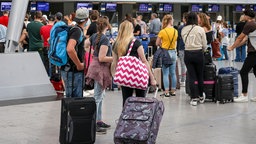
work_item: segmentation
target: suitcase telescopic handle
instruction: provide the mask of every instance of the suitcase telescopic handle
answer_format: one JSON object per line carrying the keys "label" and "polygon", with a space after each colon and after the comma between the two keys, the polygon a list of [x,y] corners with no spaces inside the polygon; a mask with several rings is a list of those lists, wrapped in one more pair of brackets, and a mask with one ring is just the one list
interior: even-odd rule
{"label": "suitcase telescopic handle", "polygon": [[[154,95],[154,99],[155,98],[157,97],[158,89],[159,91],[158,85],[154,86],[156,87]],[[148,97],[149,92],[149,88],[148,86],[146,97]]]}

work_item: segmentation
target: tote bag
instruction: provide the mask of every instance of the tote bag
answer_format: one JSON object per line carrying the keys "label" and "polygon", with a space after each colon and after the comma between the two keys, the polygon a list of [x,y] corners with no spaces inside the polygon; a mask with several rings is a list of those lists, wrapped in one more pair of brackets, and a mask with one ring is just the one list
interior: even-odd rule
{"label": "tote bag", "polygon": [[116,71],[114,78],[114,83],[118,85],[133,88],[146,90],[148,86],[149,75],[148,70],[145,64],[136,57],[132,56],[130,56],[130,53],[132,49],[134,43],[136,39],[133,39],[128,51],[127,55],[125,56],[120,57],[117,64]]}

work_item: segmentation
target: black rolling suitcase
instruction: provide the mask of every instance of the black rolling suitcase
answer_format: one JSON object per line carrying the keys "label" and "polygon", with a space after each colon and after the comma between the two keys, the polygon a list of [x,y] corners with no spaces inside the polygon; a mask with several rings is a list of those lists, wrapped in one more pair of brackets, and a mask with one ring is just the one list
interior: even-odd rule
{"label": "black rolling suitcase", "polygon": [[96,130],[96,106],[95,99],[91,97],[84,97],[82,98],[66,98],[62,99],[61,114],[60,133],[59,140],[60,144],[92,144],[95,142]]}
{"label": "black rolling suitcase", "polygon": [[204,67],[204,92],[206,96],[206,99],[209,99],[214,100],[214,91],[215,87],[216,75],[216,65],[212,63],[210,64],[206,64]]}
{"label": "black rolling suitcase", "polygon": [[[216,75],[216,65],[212,63],[208,64],[205,64],[204,67],[204,92],[206,96],[206,99],[209,99],[214,100],[215,85]],[[186,76],[186,83],[185,90],[188,95],[190,95],[189,80],[188,73]],[[195,84],[198,84],[197,80],[196,82],[195,80]],[[198,93],[198,89],[196,89],[196,93]]]}
{"label": "black rolling suitcase", "polygon": [[220,102],[220,103],[233,102],[234,92],[234,85],[233,76],[230,74],[219,74],[216,81],[215,90],[215,100]]}

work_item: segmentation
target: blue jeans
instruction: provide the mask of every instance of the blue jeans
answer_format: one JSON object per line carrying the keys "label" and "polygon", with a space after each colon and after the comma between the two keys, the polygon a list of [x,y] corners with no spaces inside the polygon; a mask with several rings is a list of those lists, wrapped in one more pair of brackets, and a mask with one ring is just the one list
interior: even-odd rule
{"label": "blue jeans", "polygon": [[223,48],[223,53],[225,57],[225,60],[228,60],[227,47],[226,45],[223,45],[222,50]]}
{"label": "blue jeans", "polygon": [[102,119],[102,105],[103,99],[105,96],[105,89],[102,89],[102,86],[96,81],[94,81],[94,96],[96,103],[96,108],[97,106],[96,113],[96,121],[101,121]]}
{"label": "blue jeans", "polygon": [[246,56],[246,45],[242,45],[241,47],[236,48],[236,56],[235,61],[242,61],[243,62],[245,60]]}
{"label": "blue jeans", "polygon": [[180,50],[179,52],[179,56],[181,68],[181,82],[185,82],[186,74],[186,66],[184,60],[184,50]]}
{"label": "blue jeans", "polygon": [[[83,72],[74,72],[76,73],[71,72],[67,72],[62,70],[61,73],[62,78],[64,82],[65,86],[66,97],[83,97]],[[75,76],[74,77],[74,78],[71,77]]]}
{"label": "blue jeans", "polygon": [[172,82],[171,89],[174,90],[176,89],[177,80],[176,77],[176,63],[177,57],[176,50],[168,50],[168,52],[171,58],[172,64],[172,65],[168,67],[167,68],[164,64],[162,68],[163,76],[163,80],[164,88],[165,90],[169,90],[169,73],[171,76]]}

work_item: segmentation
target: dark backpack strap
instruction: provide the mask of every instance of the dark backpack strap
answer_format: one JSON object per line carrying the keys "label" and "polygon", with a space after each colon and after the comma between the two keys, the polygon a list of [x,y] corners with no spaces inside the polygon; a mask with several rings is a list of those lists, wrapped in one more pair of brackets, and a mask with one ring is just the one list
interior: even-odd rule
{"label": "dark backpack strap", "polygon": [[196,25],[193,25],[191,29],[189,31],[185,40],[185,44],[186,43],[188,36],[194,27]]}
{"label": "dark backpack strap", "polygon": [[174,32],[174,36],[173,36],[171,41],[170,38],[166,30],[167,29],[164,29],[169,39],[170,43],[169,48],[168,46],[168,51],[174,39],[176,32],[174,28]]}

